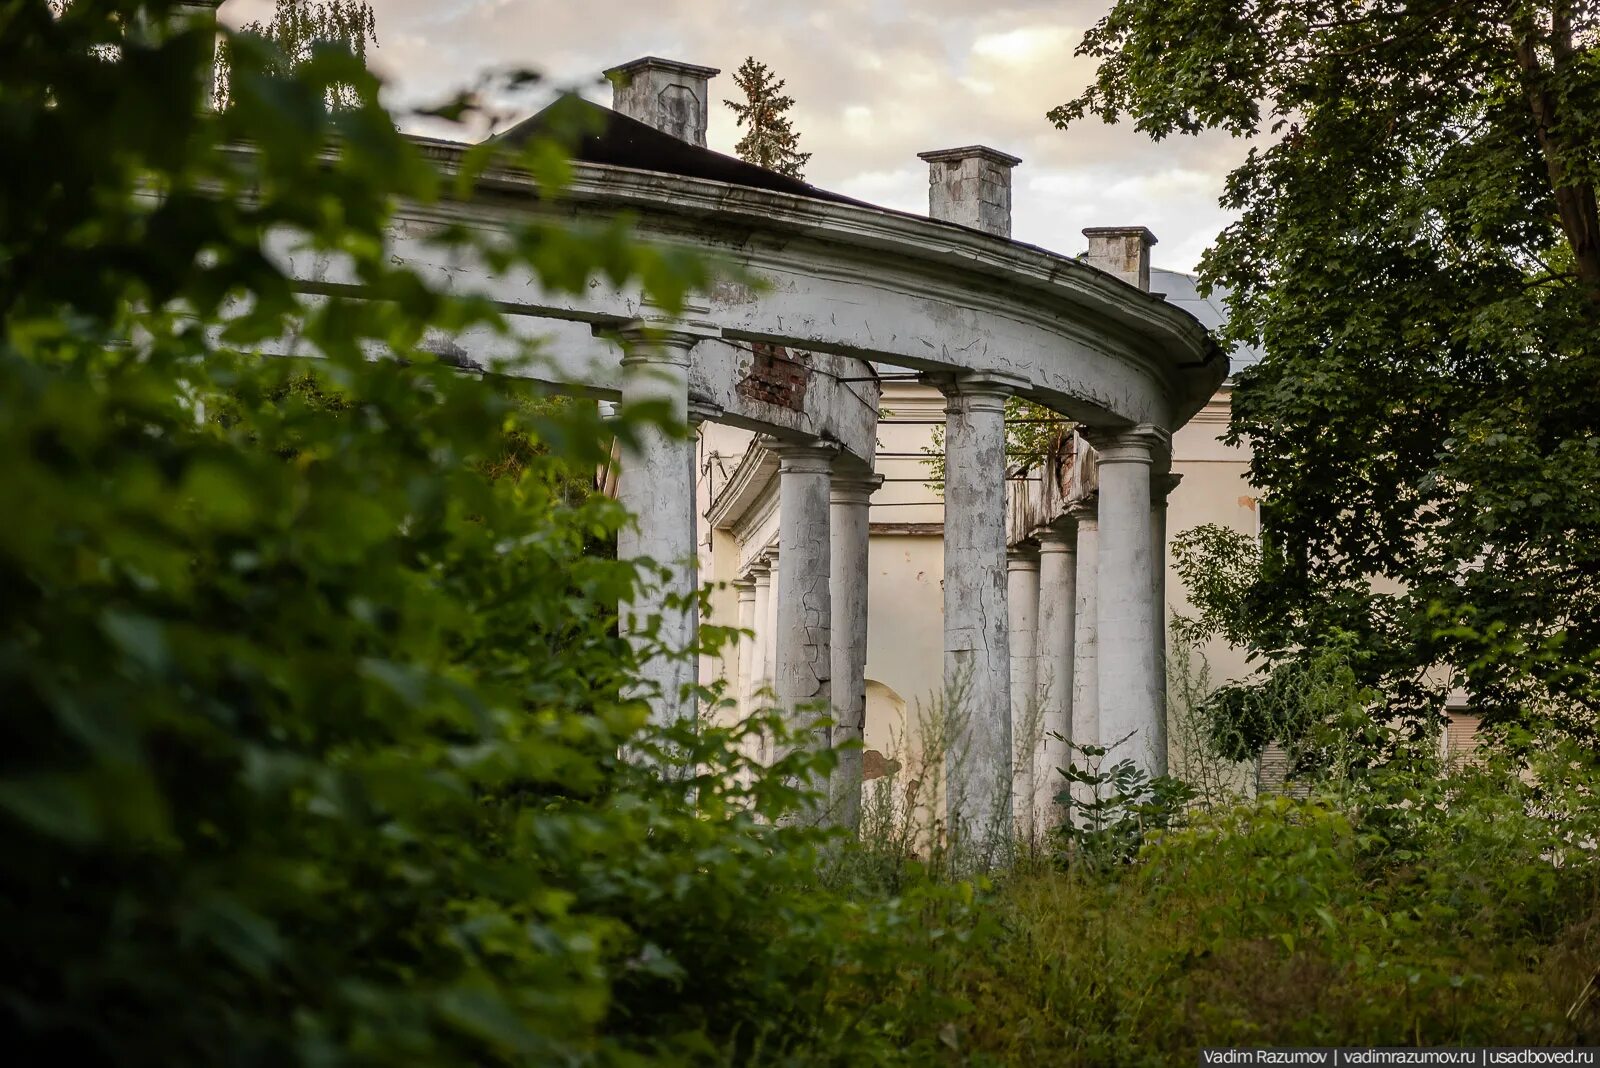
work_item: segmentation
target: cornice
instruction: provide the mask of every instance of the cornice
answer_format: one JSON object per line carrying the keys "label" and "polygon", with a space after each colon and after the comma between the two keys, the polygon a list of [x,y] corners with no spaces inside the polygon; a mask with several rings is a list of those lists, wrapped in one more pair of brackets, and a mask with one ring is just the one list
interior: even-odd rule
{"label": "cornice", "polygon": [[[1079,330],[1078,318],[1094,324],[1082,329],[1082,340],[1099,347],[1122,340],[1119,355],[1156,373],[1174,393],[1180,422],[1202,406],[1228,372],[1226,355],[1189,313],[1087,264],[1037,247],[892,209],[827,201],[718,182],[598,164],[575,163],[572,182],[554,198],[542,198],[552,207],[600,204],[608,208],[633,207],[663,220],[674,217],[701,222],[713,216],[738,248],[754,234],[787,234],[848,245],[854,253],[873,248],[893,257],[899,281],[917,280],[908,266],[921,265],[924,271],[959,264],[962,277],[951,284],[967,292],[978,278],[991,279],[1002,291],[992,295],[1003,314],[1047,320],[1054,331],[1069,335]],[[537,185],[528,173],[500,166],[487,170],[478,180],[479,187],[514,196],[541,198]],[[420,151],[449,169],[457,166],[469,146],[417,140]],[[942,288],[936,278],[923,279],[933,293]],[[701,227],[691,226],[684,236],[697,235]]]}
{"label": "cornice", "polygon": [[751,442],[722,489],[716,496],[707,512],[708,521],[714,529],[734,530],[763,495],[773,488],[779,467],[779,458],[757,438]]}

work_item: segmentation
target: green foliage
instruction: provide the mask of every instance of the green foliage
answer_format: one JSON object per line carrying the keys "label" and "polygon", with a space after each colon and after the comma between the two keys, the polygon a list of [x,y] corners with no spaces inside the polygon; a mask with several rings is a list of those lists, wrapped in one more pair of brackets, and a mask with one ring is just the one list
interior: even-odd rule
{"label": "green foliage", "polygon": [[[80,0],[55,15],[43,0],[5,0],[0,133],[35,164],[0,177],[0,504],[14,520],[0,529],[0,691],[6,694],[0,806],[9,859],[0,878],[0,917],[8,929],[0,1009],[13,1056],[30,1063],[528,1064],[757,1061],[855,1036],[858,1017],[829,1014],[836,991],[898,971],[907,955],[857,960],[857,940],[878,949],[930,909],[963,908],[961,894],[931,885],[915,901],[867,907],[816,891],[821,834],[788,819],[812,803],[796,786],[828,769],[799,745],[768,768],[740,757],[774,721],[644,732],[645,706],[632,695],[639,652],[616,636],[616,607],[649,572],[591,551],[629,520],[614,502],[572,489],[624,437],[666,412],[634,406],[603,426],[593,406],[541,400],[508,379],[436,357],[437,341],[476,327],[509,335],[494,305],[438,290],[385,250],[395,203],[471,194],[472,182],[444,183],[375,103],[375,84],[353,56],[324,49],[288,73],[250,36],[232,37],[231,107],[207,116],[202,100],[211,31],[158,0]],[[703,266],[631,242],[623,225],[591,232],[524,220],[493,234],[448,229],[440,244],[558,288],[637,281],[667,308],[706,277]],[[360,291],[303,296],[263,249],[268,233],[310,254],[344,257]],[[345,83],[361,90],[353,108],[327,109],[326,94]],[[543,144],[523,161],[538,174],[559,174]],[[686,773],[663,777],[652,769],[670,758]]]}
{"label": "green foliage", "polygon": [[[276,50],[268,69],[280,75],[290,73],[311,60],[318,49],[330,48],[349,53],[365,67],[367,45],[377,46],[375,17],[371,5],[363,0],[276,0],[272,17],[265,23],[255,20],[243,25],[239,32],[260,38]],[[218,51],[214,100],[219,109],[227,108],[231,98],[232,42],[230,37]],[[329,108],[351,108],[359,104],[359,93],[351,83],[335,83],[326,90],[325,98]]]}
{"label": "green foliage", "polygon": [[1218,636],[1235,646],[1247,646],[1255,633],[1256,620],[1250,599],[1252,584],[1261,576],[1261,544],[1255,537],[1217,524],[1204,524],[1174,535],[1171,546],[1175,569],[1195,613],[1191,616],[1174,616],[1172,630],[1179,640],[1192,643]]}
{"label": "green foliage", "polygon": [[[1594,1010],[1573,1006],[1595,950],[1593,765],[1560,737],[1507,736],[1504,757],[1440,783],[1387,765],[1349,780],[1328,800],[1194,816],[1104,880],[1069,874],[956,881],[941,865],[851,846],[794,818],[817,803],[796,785],[825,776],[831,761],[785,735],[773,716],[651,730],[633,690],[638,656],[696,650],[636,649],[616,635],[616,608],[652,570],[596,551],[629,517],[580,486],[611,445],[667,413],[634,406],[603,426],[592,406],[543,398],[500,372],[439,357],[440,339],[506,326],[490,303],[434,288],[386,249],[395,205],[469,196],[484,167],[523,165],[549,188],[564,172],[559,145],[536,144],[520,162],[470,155],[464,177],[438,174],[397,131],[356,58],[327,49],[287,74],[252,37],[233,37],[232,106],[209,116],[202,107],[211,31],[160,0],[80,0],[56,14],[44,0],[0,0],[0,136],[36,166],[0,171],[0,507],[12,521],[0,526],[0,819],[9,852],[0,877],[0,1019],[18,1061],[138,1065],[1151,1063],[1208,1038],[1562,1040],[1594,1035]],[[708,278],[705,266],[630,241],[623,224],[591,231],[513,218],[498,233],[446,229],[444,250],[578,291],[595,278],[640,284],[667,308]],[[304,295],[264,250],[267,234],[314,255],[343,256],[360,289]],[[328,109],[326,94],[343,83],[360,89],[355,107]],[[1111,776],[1129,797],[1150,785]]]}
{"label": "green foliage", "polygon": [[[1048,458],[1060,445],[1064,437],[1072,433],[1073,425],[1058,414],[1025,398],[1008,397],[1005,402],[1005,435],[1007,464],[1014,469],[1046,471]],[[922,449],[926,457],[923,462],[930,471],[929,487],[942,494],[944,474],[944,425],[932,427],[930,444]]]}
{"label": "green foliage", "polygon": [[[1331,4],[1306,0],[1120,0],[1078,49],[1101,63],[1093,86],[1051,115],[1059,123],[1128,117],[1154,138],[1219,128],[1257,140],[1228,180],[1222,204],[1239,215],[1203,259],[1201,277],[1232,292],[1225,341],[1262,344],[1267,358],[1238,375],[1229,439],[1252,448],[1251,481],[1263,491],[1261,562],[1232,610],[1252,650],[1273,660],[1298,657],[1335,631],[1357,636],[1359,680],[1384,692],[1383,713],[1426,719],[1448,687],[1424,683],[1427,668],[1449,663],[1492,721],[1562,710],[1572,729],[1592,733],[1597,700],[1588,678],[1600,645],[1600,423],[1592,400],[1600,374],[1600,228],[1594,190],[1600,171],[1600,8],[1588,0]],[[1552,658],[1491,656],[1506,644],[1560,653]]]}
{"label": "green foliage", "polygon": [[1055,798],[1067,816],[1056,830],[1062,864],[1104,873],[1133,860],[1150,834],[1168,826],[1196,795],[1186,784],[1166,776],[1151,776],[1130,759],[1119,760],[1107,767],[1105,761],[1110,751],[1129,741],[1129,735],[1110,747],[1077,744],[1056,735],[1067,747],[1071,760],[1066,768],[1057,769],[1067,784]]}
{"label": "green foliage", "polygon": [[951,1064],[1161,1065],[1190,1062],[1200,1046],[1569,1044],[1591,1042],[1600,1034],[1600,1012],[1584,995],[1600,945],[1600,872],[1594,854],[1596,769],[1591,756],[1557,743],[1529,764],[1494,754],[1449,776],[1370,775],[1355,789],[1299,799],[1279,797],[1194,811],[1150,839],[1134,861],[1104,873],[1088,868],[1008,879],[985,902],[1000,926],[951,972],[945,994],[971,1007],[951,1021],[942,1041]]}
{"label": "green foliage", "polygon": [[781,92],[787,82],[775,78],[765,64],[748,57],[734,74],[735,85],[746,95],[743,102],[724,100],[725,105],[733,111],[738,127],[749,127],[735,148],[736,154],[746,161],[794,178],[803,178],[803,171],[812,154],[798,151],[799,135],[792,129],[792,121],[786,113],[794,104],[793,98]]}

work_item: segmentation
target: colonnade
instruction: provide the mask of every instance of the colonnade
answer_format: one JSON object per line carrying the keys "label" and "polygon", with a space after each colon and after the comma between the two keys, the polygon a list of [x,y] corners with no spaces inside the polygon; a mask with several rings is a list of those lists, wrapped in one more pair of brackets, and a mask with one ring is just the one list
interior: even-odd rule
{"label": "colonnade", "polygon": [[1013,635],[1036,619],[1034,632],[1012,646],[1013,678],[1025,680],[1023,691],[1013,693],[1013,720],[1035,726],[1035,735],[1019,746],[1016,796],[1028,799],[1030,808],[1015,815],[1020,826],[1031,819],[1036,829],[1057,818],[1055,802],[1066,782],[1056,771],[1075,759],[1069,745],[1108,747],[1105,768],[1126,758],[1151,775],[1167,771],[1165,561],[1167,499],[1180,477],[1166,472],[1170,457],[1166,436],[1145,426],[1110,434],[1091,432],[1088,439],[1097,445],[1098,489],[1071,502],[1051,524],[1037,529],[1010,553]]}
{"label": "colonnade", "polygon": [[[1098,457],[1097,491],[1008,553],[1005,498],[1005,402],[1018,385],[1001,374],[975,372],[930,380],[945,393],[944,659],[951,732],[945,788],[948,829],[985,851],[1009,837],[1014,821],[1052,797],[1068,755],[1060,738],[1118,746],[1111,759],[1127,756],[1153,774],[1166,770],[1162,593],[1167,437],[1153,426],[1087,431]],[[776,545],[754,558],[739,581],[738,623],[764,636],[741,642],[736,695],[748,710],[769,685],[780,709],[830,717],[833,727],[813,730],[805,744],[825,747],[862,739],[864,726],[870,497],[882,479],[828,441],[767,439],[762,444],[778,458],[779,532]],[[627,446],[618,497],[638,519],[618,543],[623,558],[647,557],[665,566],[662,581],[643,590],[624,614],[623,626],[645,655],[644,686],[657,722],[695,716],[691,659],[669,654],[693,642],[695,480],[690,437],[648,429]],[[639,323],[628,328],[622,403],[665,400],[685,424],[716,414],[691,403],[686,368],[702,333],[684,321]],[[832,817],[851,825],[859,818],[860,750],[846,751],[832,785]]]}
{"label": "colonnade", "polygon": [[[1117,419],[1102,403],[1082,405],[1092,426],[1083,431],[1098,456],[1096,487],[1045,526],[1007,545],[1005,403],[1021,390],[1040,400],[1041,352],[1026,316],[984,317],[980,344],[965,333],[958,349],[918,333],[937,321],[943,289],[919,291],[918,303],[849,337],[846,350],[919,367],[945,397],[944,646],[948,749],[945,788],[947,834],[967,841],[980,863],[1009,839],[1019,814],[1048,807],[1069,754],[1062,740],[1109,745],[1153,774],[1166,767],[1163,580],[1170,427],[1130,421],[1180,418],[1182,381],[1158,366],[1165,402],[1120,408],[1144,414]],[[791,432],[763,443],[778,460],[779,535],[738,577],[738,623],[761,636],[741,641],[735,692],[744,710],[755,709],[766,686],[788,714],[828,714],[834,725],[811,731],[804,744],[830,746],[861,740],[864,728],[870,497],[882,478],[835,443]],[[623,612],[623,631],[637,644],[646,663],[640,689],[663,724],[696,715],[690,657],[669,655],[690,645],[694,634],[695,485],[692,437],[652,430],[639,434],[626,450],[618,497],[638,521],[618,543],[621,555],[663,563],[662,581],[643,590]],[[947,226],[926,235],[963,242],[1010,238],[1011,171],[1021,160],[983,145],[920,153],[929,166],[929,218]],[[719,330],[695,323],[693,307],[682,317],[624,324],[622,403],[667,400],[682,426],[719,414],[689,396],[696,346]],[[649,57],[613,70],[618,112],[703,148],[712,69]],[[1086,295],[1107,275],[1148,293],[1151,234],[1142,227],[1090,228]],[[795,286],[778,285],[774,299],[797,323],[834,328],[839,309],[886,308],[877,264],[852,276],[861,286],[802,299]],[[1062,336],[1059,343],[1103,397],[1138,395],[1144,381],[1094,348]],[[859,818],[861,754],[845,751],[831,786],[831,817],[850,825]],[[1117,328],[1099,336],[1107,351],[1117,351],[1123,332],[1147,330],[1153,302],[1118,295],[1106,308]],[[1082,400],[1085,383],[1060,380],[1053,396]],[[911,352],[881,350],[879,337],[918,341]],[[811,199],[807,226],[823,208],[820,190],[790,190]],[[724,160],[702,162],[721,178],[738,181]],[[774,336],[743,318],[733,324],[753,338]],[[1086,268],[1051,265],[1052,280]],[[957,363],[951,353],[971,353],[974,364]],[[1021,246],[1007,247],[1013,258],[1033,255]],[[1177,367],[1208,368],[1210,356]]]}

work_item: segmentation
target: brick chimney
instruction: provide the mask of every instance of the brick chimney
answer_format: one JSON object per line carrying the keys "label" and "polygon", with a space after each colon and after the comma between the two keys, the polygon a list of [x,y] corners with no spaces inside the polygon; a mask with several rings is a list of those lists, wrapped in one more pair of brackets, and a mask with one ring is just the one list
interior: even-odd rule
{"label": "brick chimney", "polygon": [[604,71],[613,86],[613,109],[663,132],[700,147],[706,147],[710,79],[720,73],[717,69],[653,57],[645,57]]}
{"label": "brick chimney", "polygon": [[929,163],[929,215],[933,219],[955,223],[1009,239],[1011,231],[1011,169],[1021,163],[1021,159],[984,146],[969,146],[919,153],[917,157]]}

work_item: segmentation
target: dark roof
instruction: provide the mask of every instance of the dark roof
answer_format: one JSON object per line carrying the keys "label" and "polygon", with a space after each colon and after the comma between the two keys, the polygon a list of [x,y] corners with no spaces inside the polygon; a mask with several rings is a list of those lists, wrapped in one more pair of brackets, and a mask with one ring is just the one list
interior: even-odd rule
{"label": "dark roof", "polygon": [[634,119],[570,93],[499,135],[495,140],[515,146],[544,134],[569,143],[577,131],[571,157],[578,161],[640,169],[804,196],[819,200],[860,205],[864,202],[833,193],[740,159],[691,144]]}

